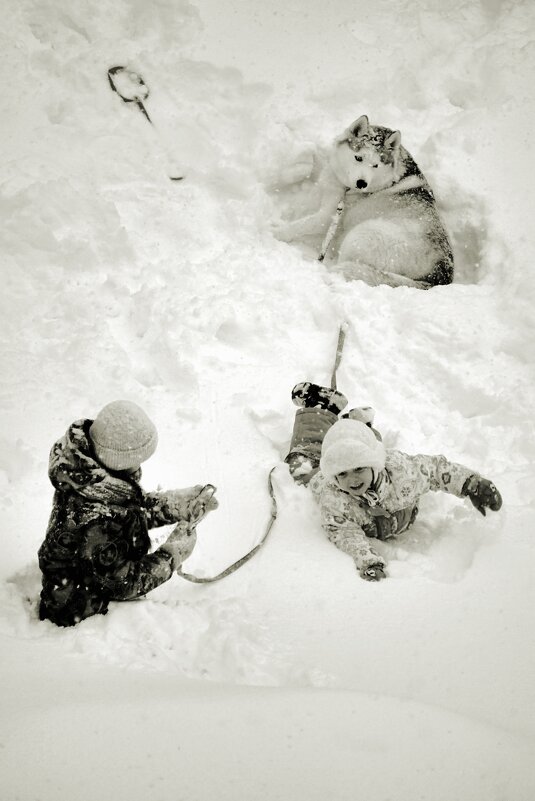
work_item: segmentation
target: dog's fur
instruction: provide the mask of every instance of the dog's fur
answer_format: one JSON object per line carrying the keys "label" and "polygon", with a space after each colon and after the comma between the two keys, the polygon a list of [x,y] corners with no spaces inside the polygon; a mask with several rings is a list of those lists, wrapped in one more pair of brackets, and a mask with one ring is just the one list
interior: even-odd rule
{"label": "dog's fur", "polygon": [[325,212],[332,214],[338,201],[344,195],[344,208],[336,232],[327,250],[326,261],[330,268],[350,278],[359,278],[373,285],[384,283],[394,286],[404,285],[428,288],[433,285],[450,283],[453,279],[453,257],[449,240],[437,210],[434,197],[429,185],[412,157],[402,145],[400,133],[381,126],[371,126],[366,116],[361,116],[335,141],[329,168],[320,179],[323,197],[320,211],[288,225],[286,239],[295,239],[313,232],[314,225],[326,228]]}

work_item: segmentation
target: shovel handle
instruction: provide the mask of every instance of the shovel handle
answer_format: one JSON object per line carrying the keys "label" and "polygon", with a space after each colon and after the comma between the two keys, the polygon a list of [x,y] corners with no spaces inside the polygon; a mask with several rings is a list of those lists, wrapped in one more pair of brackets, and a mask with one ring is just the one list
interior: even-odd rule
{"label": "shovel handle", "polygon": [[336,354],[334,366],[331,379],[331,389],[337,389],[336,375],[341,359],[343,349],[348,326],[348,323],[344,323],[340,326],[339,333]]}

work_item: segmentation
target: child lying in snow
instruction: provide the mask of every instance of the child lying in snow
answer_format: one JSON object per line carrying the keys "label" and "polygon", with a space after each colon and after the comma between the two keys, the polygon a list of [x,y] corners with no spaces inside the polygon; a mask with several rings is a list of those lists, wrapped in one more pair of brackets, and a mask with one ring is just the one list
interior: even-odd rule
{"label": "child lying in snow", "polygon": [[[48,619],[60,626],[70,626],[91,615],[107,613],[109,601],[130,600],[145,594],[169,579],[194,548],[196,537],[195,526],[208,511],[217,508],[217,501],[200,487],[145,494],[138,483],[141,475],[140,465],[154,453],[157,443],[157,432],[151,421],[136,404],[126,401],[115,401],[104,407],[94,421],[85,419],[74,422],[63,437],[52,448],[49,465],[49,477],[56,490],[45,540],[39,550],[39,563],[43,576],[39,615],[41,620]],[[178,523],[163,545],[151,554],[148,528]]]}
{"label": "child lying in snow", "polygon": [[[410,455],[394,450],[385,450],[379,434],[372,429],[373,413],[370,409],[352,410],[347,417],[337,420],[337,411],[348,401],[339,393],[312,385],[315,389],[311,396],[309,385],[300,397],[304,408],[298,411],[291,450],[286,460],[295,479],[309,485],[321,510],[322,524],[331,542],[352,557],[361,577],[372,582],[385,578],[385,560],[371,547],[369,537],[385,540],[403,533],[415,521],[421,496],[430,490],[447,492],[458,497],[468,497],[477,510],[485,516],[487,507],[496,512],[502,506],[502,499],[494,484],[462,465],[450,462],[443,456]],[[317,459],[321,443],[321,458]]]}

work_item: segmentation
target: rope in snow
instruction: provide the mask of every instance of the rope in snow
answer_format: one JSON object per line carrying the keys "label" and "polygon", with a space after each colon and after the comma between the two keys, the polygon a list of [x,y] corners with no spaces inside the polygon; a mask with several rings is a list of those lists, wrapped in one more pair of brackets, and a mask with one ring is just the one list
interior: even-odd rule
{"label": "rope in snow", "polygon": [[277,505],[272,482],[272,475],[276,467],[271,469],[268,478],[268,489],[272,501],[271,516],[263,536],[257,545],[242,557],[220,573],[213,577],[198,577],[188,573],[184,572],[179,568],[176,571],[181,577],[193,583],[211,583],[219,580],[229,575],[237,570],[252,558],[260,549],[266,540],[277,517]]}

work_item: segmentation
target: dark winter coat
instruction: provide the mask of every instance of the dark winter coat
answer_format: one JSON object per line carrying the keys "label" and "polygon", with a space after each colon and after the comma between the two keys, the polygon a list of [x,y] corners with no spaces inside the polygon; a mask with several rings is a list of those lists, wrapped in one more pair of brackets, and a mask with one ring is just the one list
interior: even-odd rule
{"label": "dark winter coat", "polygon": [[62,439],[55,443],[50,454],[49,477],[55,489],[53,507],[45,539],[39,550],[39,565],[43,575],[40,609],[40,619],[48,619],[61,626],[70,626],[93,614],[106,614],[110,600],[129,600],[143,595],[169,579],[174,572],[173,556],[162,547],[149,555],[151,543],[147,529],[176,522],[176,510],[171,511],[164,493],[144,493],[137,482],[123,473],[111,473],[97,459],[88,434],[92,420],[79,420],[72,424]]}

